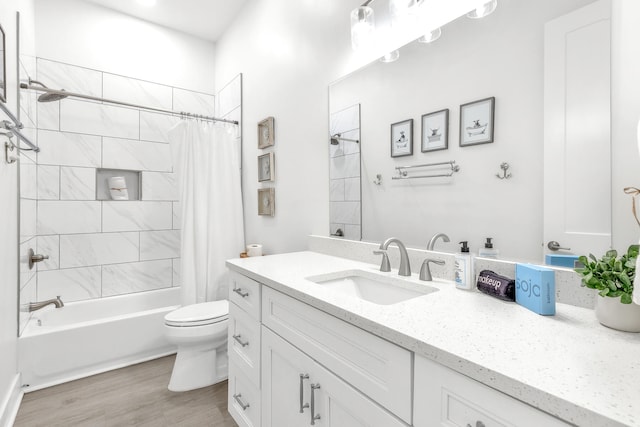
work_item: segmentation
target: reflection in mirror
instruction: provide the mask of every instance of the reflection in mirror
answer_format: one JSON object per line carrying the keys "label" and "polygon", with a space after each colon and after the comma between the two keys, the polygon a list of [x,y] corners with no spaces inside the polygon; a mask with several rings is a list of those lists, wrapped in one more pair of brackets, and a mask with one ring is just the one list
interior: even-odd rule
{"label": "reflection in mirror", "polygon": [[5,34],[1,25],[0,27],[0,102],[6,102],[7,98],[6,93],[6,59]]}
{"label": "reflection in mirror", "polygon": [[[543,0],[535,2],[503,1],[492,15],[480,20],[462,17],[442,28],[442,36],[433,43],[411,43],[402,48],[399,61],[390,63],[375,62],[330,85],[330,117],[359,103],[361,112],[359,129],[362,161],[362,240],[379,242],[393,235],[412,247],[424,248],[432,235],[441,231],[451,237],[451,243],[439,242],[437,250],[458,251],[458,241],[466,240],[476,254],[489,236],[504,258],[540,261],[543,241],[542,207],[543,203],[544,79],[544,49],[545,23],[589,4],[594,0]],[[494,139],[482,145],[460,144],[460,106],[495,96]],[[421,150],[423,137],[428,147],[429,129],[423,129],[421,116],[449,109],[448,148],[439,150]],[[420,179],[392,180],[398,167],[455,161],[461,171],[450,176]],[[390,157],[390,124],[411,119],[415,123],[412,137],[414,147],[412,156]],[[510,179],[499,179],[504,162],[509,165]],[[332,179],[332,210],[334,183]]]}

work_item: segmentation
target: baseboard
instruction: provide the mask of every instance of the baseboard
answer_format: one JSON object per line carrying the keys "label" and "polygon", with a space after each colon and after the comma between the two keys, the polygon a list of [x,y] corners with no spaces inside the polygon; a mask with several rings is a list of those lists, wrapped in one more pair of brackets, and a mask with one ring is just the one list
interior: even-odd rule
{"label": "baseboard", "polygon": [[5,427],[10,427],[14,424],[20,405],[24,393],[23,392],[21,386],[21,378],[20,374],[16,374],[5,398],[1,403],[0,408],[0,426]]}

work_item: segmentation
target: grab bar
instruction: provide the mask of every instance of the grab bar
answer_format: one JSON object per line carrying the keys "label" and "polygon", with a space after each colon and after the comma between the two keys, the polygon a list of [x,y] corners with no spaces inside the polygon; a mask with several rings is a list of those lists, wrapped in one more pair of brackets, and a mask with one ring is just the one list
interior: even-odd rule
{"label": "grab bar", "polygon": [[[392,177],[393,180],[421,178],[449,177],[460,170],[460,166],[456,165],[456,161],[449,161],[447,162],[441,162],[425,164],[405,166],[398,166],[394,169],[396,169],[397,175]],[[426,175],[409,175],[409,173],[406,169],[424,168],[438,166],[443,166],[448,164],[450,167],[450,172],[446,173]]]}
{"label": "grab bar", "polygon": [[9,120],[4,120],[0,121],[0,126],[5,129],[9,131],[15,135],[27,145],[31,148],[25,149],[17,146],[18,149],[23,150],[31,150],[35,152],[39,152],[40,151],[39,147],[34,144],[20,131],[24,126],[19,120],[4,104],[5,103],[0,102],[0,109],[13,121],[13,125]]}

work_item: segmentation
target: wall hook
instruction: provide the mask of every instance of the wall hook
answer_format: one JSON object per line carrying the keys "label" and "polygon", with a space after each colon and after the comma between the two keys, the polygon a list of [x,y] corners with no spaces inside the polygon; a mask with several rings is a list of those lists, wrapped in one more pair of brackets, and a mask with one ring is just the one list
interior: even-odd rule
{"label": "wall hook", "polygon": [[508,173],[510,166],[508,163],[504,162],[500,164],[500,168],[502,169],[502,176],[499,172],[495,175],[500,179],[509,179],[512,177],[512,173]]}
{"label": "wall hook", "polygon": [[378,174],[377,173],[375,181],[374,179],[373,182],[376,185],[381,185],[382,183],[382,174]]}

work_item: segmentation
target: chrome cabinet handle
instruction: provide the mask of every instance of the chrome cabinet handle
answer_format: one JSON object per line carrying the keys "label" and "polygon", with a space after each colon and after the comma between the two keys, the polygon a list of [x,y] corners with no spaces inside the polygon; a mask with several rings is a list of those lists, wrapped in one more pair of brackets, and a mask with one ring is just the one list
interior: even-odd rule
{"label": "chrome cabinet handle", "polygon": [[250,405],[249,403],[244,404],[240,398],[242,397],[241,393],[237,393],[239,394],[234,394],[233,397],[240,406],[244,412],[248,407],[249,409]]}
{"label": "chrome cabinet handle", "polygon": [[299,412],[302,414],[305,408],[309,408],[309,404],[308,403],[304,403],[303,392],[303,382],[305,379],[309,379],[309,375],[307,374],[299,374],[300,380],[300,390],[299,399],[300,403]]}
{"label": "chrome cabinet handle", "polygon": [[321,419],[321,416],[315,414],[315,390],[317,389],[321,389],[320,384],[311,384],[311,405],[310,403],[311,420],[310,425],[315,425],[315,421]]}
{"label": "chrome cabinet handle", "polygon": [[547,245],[548,249],[553,250],[551,251],[564,250],[572,250],[569,248],[565,248],[560,246],[559,242],[555,241],[549,241]]}
{"label": "chrome cabinet handle", "polygon": [[234,292],[241,296],[243,298],[245,298],[249,296],[249,293],[247,292],[243,292],[242,288],[234,288],[233,291]]}
{"label": "chrome cabinet handle", "polygon": [[235,335],[233,335],[233,338],[243,347],[245,347],[249,345],[249,342],[247,341],[243,341],[239,338],[241,338],[241,335],[239,334]]}

